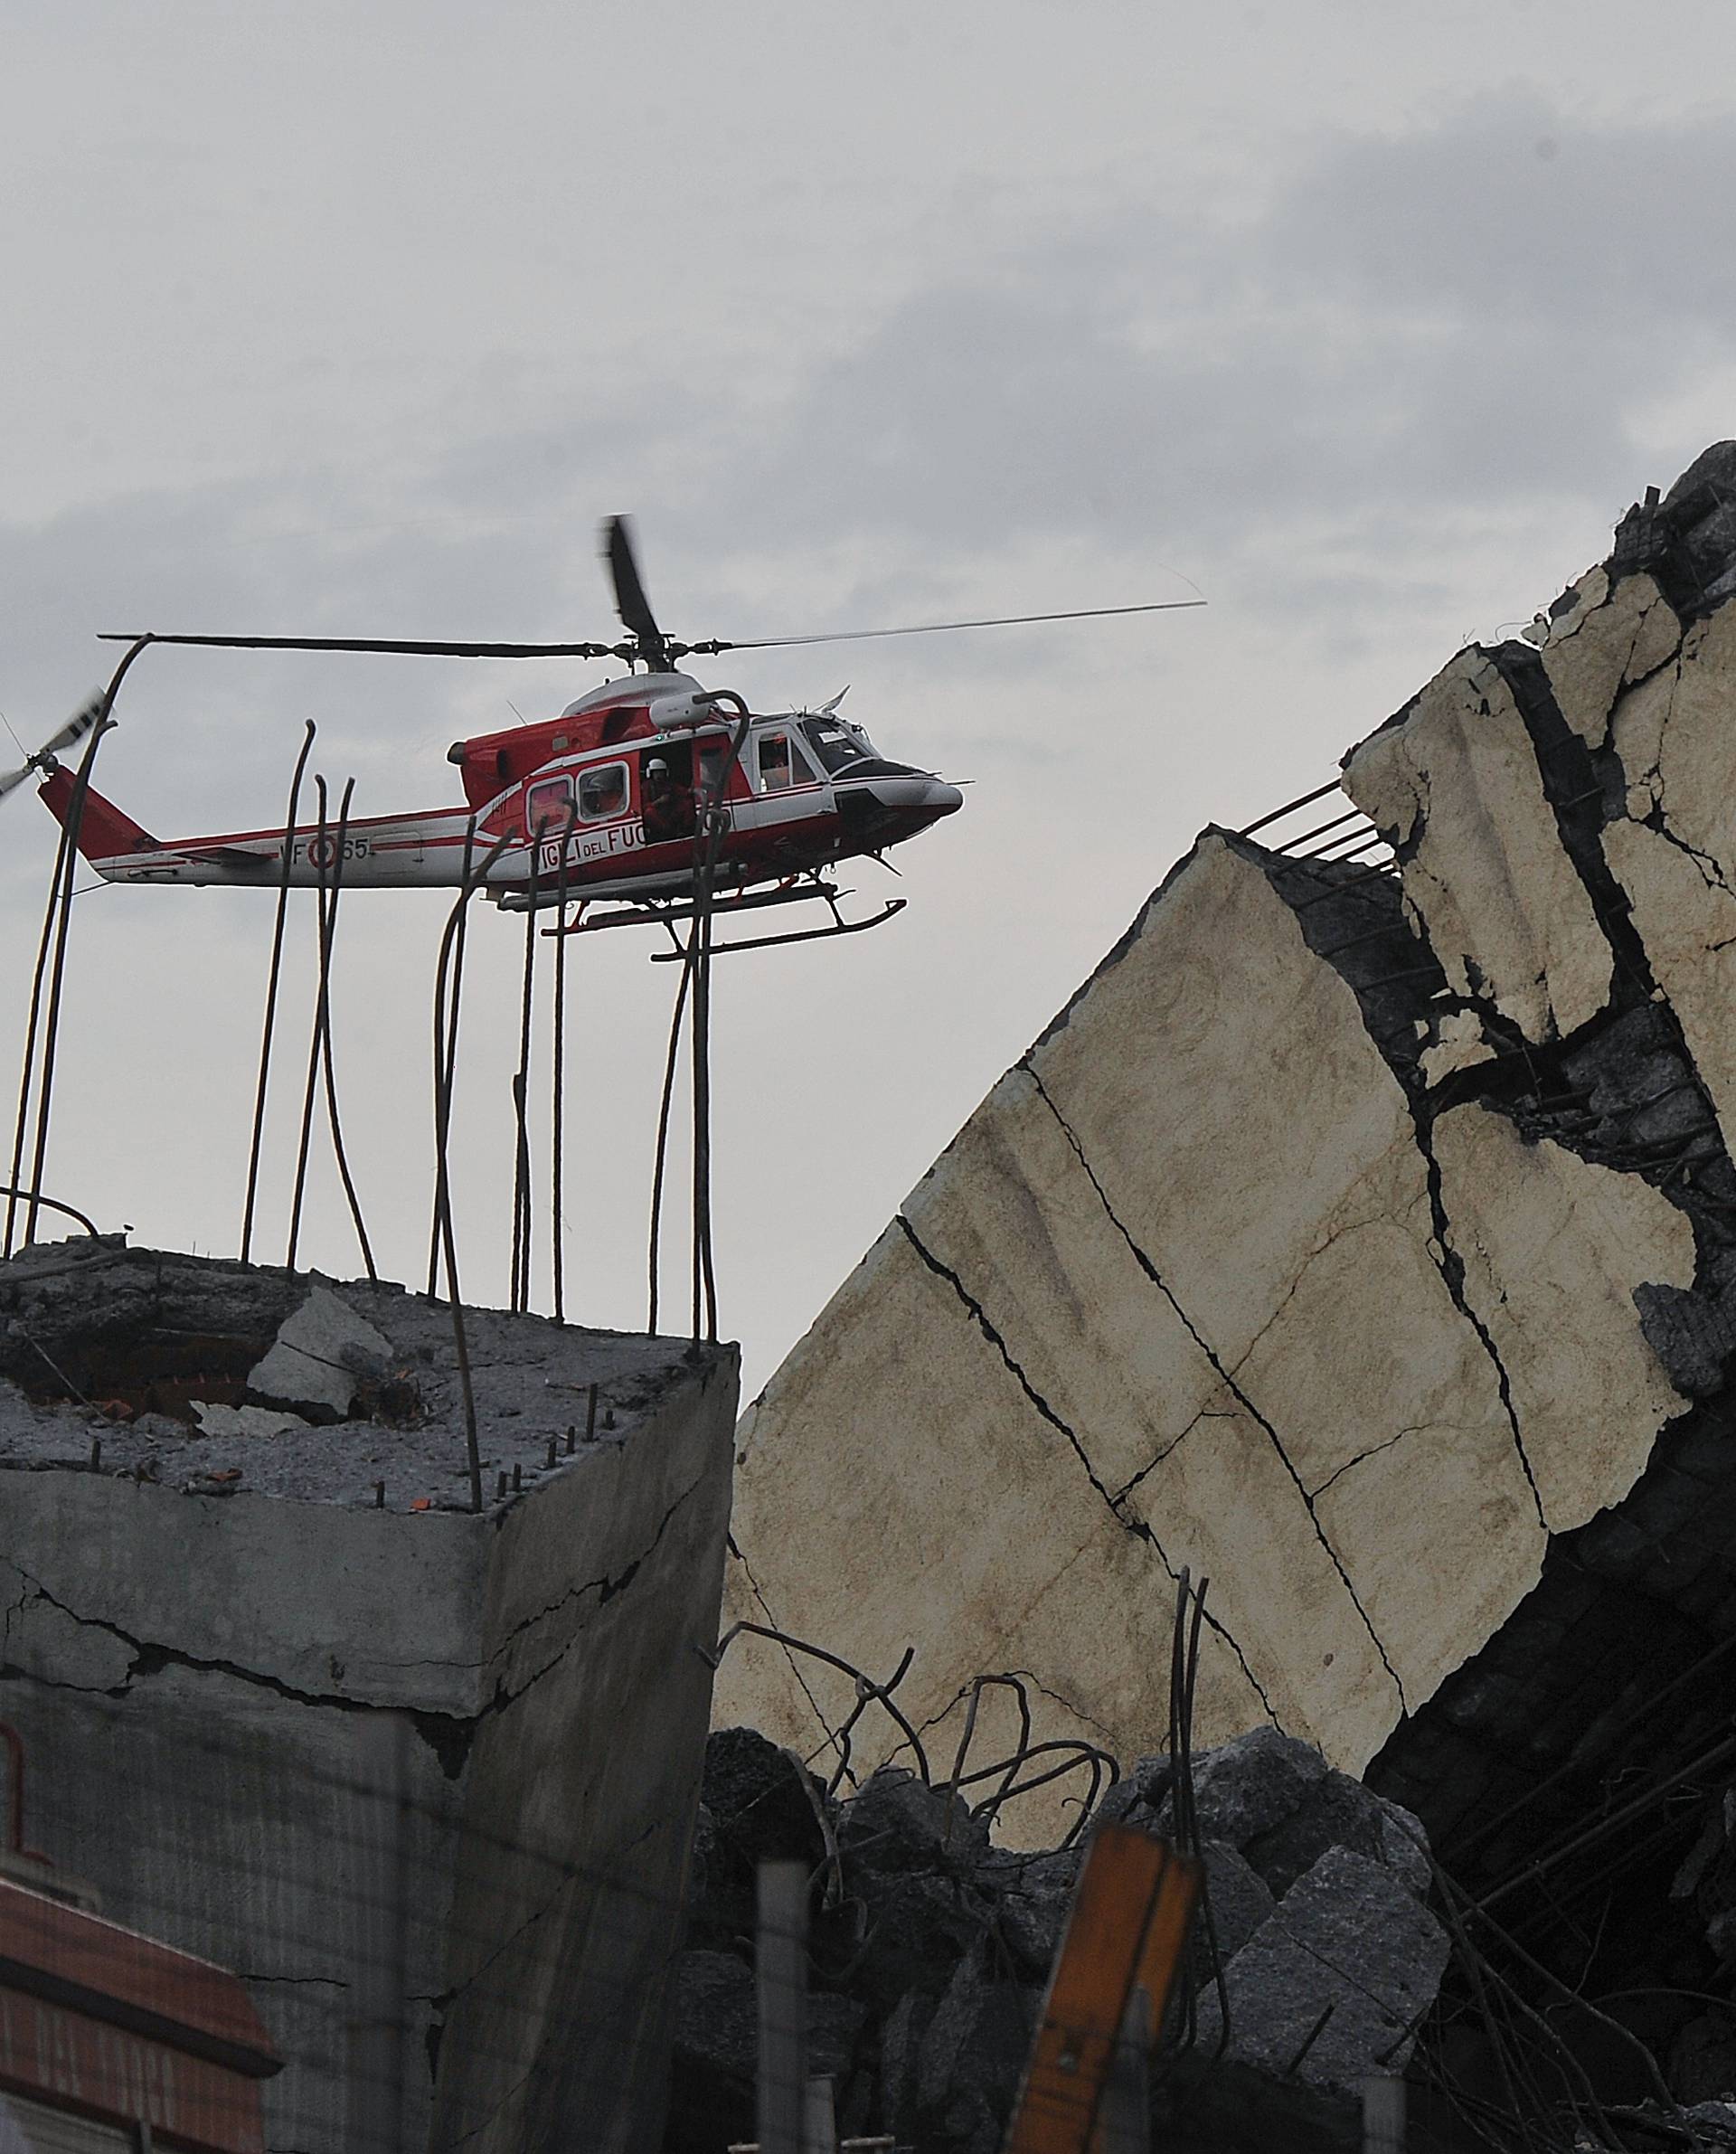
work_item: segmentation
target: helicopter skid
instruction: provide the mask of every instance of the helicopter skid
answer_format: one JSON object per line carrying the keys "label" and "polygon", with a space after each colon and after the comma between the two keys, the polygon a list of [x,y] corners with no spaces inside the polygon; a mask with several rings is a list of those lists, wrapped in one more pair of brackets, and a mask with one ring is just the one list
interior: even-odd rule
{"label": "helicopter skid", "polygon": [[[834,924],[819,928],[712,945],[709,954],[712,956],[863,932],[885,922],[908,907],[909,900],[897,898],[888,901],[879,912],[859,921],[845,921],[833,905]],[[684,959],[687,953],[679,948],[651,952],[653,962],[670,962]],[[803,895],[816,895],[819,893],[807,893]]]}
{"label": "helicopter skid", "polygon": [[[690,900],[677,904],[648,904],[618,909],[593,919],[577,918],[564,928],[553,927],[542,931],[546,935],[590,933],[614,927],[649,925],[668,925],[694,919],[698,907]],[[816,884],[805,887],[780,886],[770,890],[715,898],[711,908],[712,916],[823,896],[830,902],[844,893],[831,885]],[[684,890],[691,890],[691,877],[683,883]]]}
{"label": "helicopter skid", "polygon": [[[892,899],[879,912],[863,921],[846,921],[839,912],[839,900],[849,893],[818,880],[717,898],[709,910],[712,921],[738,912],[815,900],[822,901],[832,911],[833,925],[712,946],[712,954],[779,945],[862,931],[882,923],[905,908],[908,900]],[[563,928],[552,927],[542,931],[545,935],[592,933],[609,928],[651,925],[665,927],[675,942],[675,927],[698,917],[699,907],[691,900],[676,904],[623,907],[596,918],[576,920]],[[671,950],[652,952],[653,961],[667,962],[684,959],[688,953],[677,943]]]}

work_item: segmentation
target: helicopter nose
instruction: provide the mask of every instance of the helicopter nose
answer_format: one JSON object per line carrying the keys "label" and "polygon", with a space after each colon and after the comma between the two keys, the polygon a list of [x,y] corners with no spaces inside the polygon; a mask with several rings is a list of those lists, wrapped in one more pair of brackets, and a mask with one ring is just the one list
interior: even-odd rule
{"label": "helicopter nose", "polygon": [[875,800],[887,808],[913,811],[934,818],[954,812],[963,805],[962,789],[930,775],[913,771],[893,775],[876,775],[868,788]]}

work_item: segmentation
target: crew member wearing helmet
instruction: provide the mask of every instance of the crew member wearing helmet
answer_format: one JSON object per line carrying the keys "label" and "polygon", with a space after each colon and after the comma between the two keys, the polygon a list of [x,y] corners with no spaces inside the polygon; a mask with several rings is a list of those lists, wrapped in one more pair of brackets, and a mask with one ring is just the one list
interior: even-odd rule
{"label": "crew member wearing helmet", "polygon": [[663,754],[646,756],[642,766],[643,819],[646,845],[692,835],[694,827],[693,806],[690,789],[678,783]]}

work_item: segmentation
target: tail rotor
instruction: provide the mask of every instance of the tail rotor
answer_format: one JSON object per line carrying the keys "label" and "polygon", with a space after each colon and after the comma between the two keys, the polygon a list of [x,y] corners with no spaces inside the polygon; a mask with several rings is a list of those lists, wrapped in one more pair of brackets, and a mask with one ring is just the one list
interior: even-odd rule
{"label": "tail rotor", "polygon": [[89,735],[101,720],[105,698],[99,693],[17,769],[0,774],[0,799],[36,775],[49,776],[56,767],[58,756]]}

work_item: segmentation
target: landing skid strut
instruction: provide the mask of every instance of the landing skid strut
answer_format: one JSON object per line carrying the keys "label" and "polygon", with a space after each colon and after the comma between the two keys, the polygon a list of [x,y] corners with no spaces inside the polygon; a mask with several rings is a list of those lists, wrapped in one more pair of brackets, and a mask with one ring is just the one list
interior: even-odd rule
{"label": "landing skid strut", "polygon": [[[818,879],[717,900],[711,908],[713,921],[738,912],[814,900],[824,902],[833,915],[832,924],[825,927],[711,945],[713,954],[777,946],[862,932],[885,922],[906,907],[907,899],[891,899],[879,912],[860,921],[846,921],[839,910],[839,899],[850,893]],[[665,927],[675,942],[675,926],[696,918],[698,908],[691,901],[674,904],[624,907],[596,918],[579,918],[563,929],[544,929],[545,934],[593,932],[614,927],[652,925]],[[652,952],[653,962],[681,961],[687,954],[678,942],[670,950]]]}

